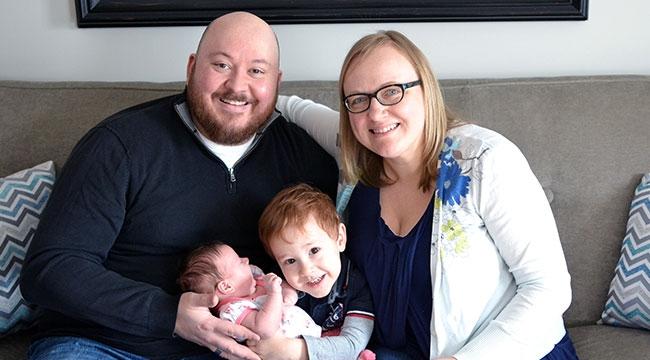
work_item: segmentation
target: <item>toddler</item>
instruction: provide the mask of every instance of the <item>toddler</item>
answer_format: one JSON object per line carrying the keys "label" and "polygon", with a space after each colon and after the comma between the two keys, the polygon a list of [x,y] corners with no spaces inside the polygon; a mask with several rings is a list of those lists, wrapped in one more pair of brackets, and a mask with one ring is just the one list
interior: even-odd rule
{"label": "toddler", "polygon": [[364,277],[352,264],[343,253],[346,243],[346,227],[340,220],[333,203],[327,195],[305,184],[300,184],[283,190],[275,196],[265,209],[259,221],[260,238],[266,250],[278,263],[287,282],[295,289],[305,294],[296,303],[302,308],[323,328],[323,335],[332,336],[325,341],[308,336],[303,336],[307,349],[309,359],[330,359],[335,351],[337,359],[374,359],[374,354],[368,350],[364,350],[372,334],[374,319],[371,297]]}

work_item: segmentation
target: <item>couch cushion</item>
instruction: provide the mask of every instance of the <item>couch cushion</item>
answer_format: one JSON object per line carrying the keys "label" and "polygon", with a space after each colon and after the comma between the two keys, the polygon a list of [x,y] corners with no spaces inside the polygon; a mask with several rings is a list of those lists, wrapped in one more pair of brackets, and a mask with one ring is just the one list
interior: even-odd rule
{"label": "couch cushion", "polygon": [[615,327],[607,325],[589,325],[570,328],[568,330],[574,344],[578,356],[580,360],[612,360],[616,359],[639,360],[647,360],[650,353],[650,332],[644,330]]}
{"label": "couch cushion", "polygon": [[31,325],[36,316],[36,310],[23,300],[19,286],[19,277],[27,249],[32,239],[40,218],[41,213],[45,206],[50,194],[54,181],[54,165],[52,160],[0,179],[0,335],[8,334]]}
{"label": "couch cushion", "polygon": [[621,251],[620,259],[617,264],[602,316],[602,321],[607,324],[638,328],[650,329],[650,173],[647,173],[642,179],[636,190],[630,206],[627,228]]}

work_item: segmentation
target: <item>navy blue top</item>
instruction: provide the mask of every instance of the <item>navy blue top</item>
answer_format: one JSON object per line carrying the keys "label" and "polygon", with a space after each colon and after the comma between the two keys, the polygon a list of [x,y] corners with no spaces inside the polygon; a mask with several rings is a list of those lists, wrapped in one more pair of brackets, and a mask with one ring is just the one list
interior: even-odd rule
{"label": "navy blue top", "polygon": [[375,312],[375,341],[377,346],[383,346],[409,354],[413,358],[429,358],[430,336],[430,323],[432,311],[432,294],[430,264],[431,231],[433,211],[433,199],[429,204],[425,212],[411,231],[404,237],[396,236],[382,219],[378,189],[358,184],[352,194],[348,208],[349,212],[348,225],[348,255],[366,277],[370,290]]}

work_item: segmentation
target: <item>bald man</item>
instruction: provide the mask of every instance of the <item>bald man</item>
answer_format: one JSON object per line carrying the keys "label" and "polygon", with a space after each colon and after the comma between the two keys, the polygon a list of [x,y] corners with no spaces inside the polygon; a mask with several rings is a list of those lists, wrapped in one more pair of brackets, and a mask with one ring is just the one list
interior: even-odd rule
{"label": "bald man", "polygon": [[237,12],[220,17],[206,28],[195,54],[190,55],[187,67],[187,87],[185,92],[130,108],[109,117],[87,133],[72,152],[52,194],[28,253],[22,274],[21,287],[24,297],[45,310],[37,335],[28,355],[29,359],[216,359],[215,352],[228,359],[260,359],[250,350],[232,338],[257,340],[258,336],[243,327],[215,318],[209,311],[219,300],[211,295],[188,293],[181,294],[176,283],[180,262],[190,250],[204,243],[221,240],[266,269],[273,269],[274,263],[264,252],[257,237],[257,221],[265,205],[282,188],[298,182],[307,182],[335,197],[338,170],[334,161],[302,130],[286,121],[274,108],[281,76],[277,39],[268,24],[252,14]]}

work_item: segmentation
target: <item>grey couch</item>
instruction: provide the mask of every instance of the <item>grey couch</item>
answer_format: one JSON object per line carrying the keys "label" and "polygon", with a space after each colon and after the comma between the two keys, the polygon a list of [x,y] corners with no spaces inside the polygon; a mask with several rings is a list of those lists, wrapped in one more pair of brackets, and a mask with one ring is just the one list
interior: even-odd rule
{"label": "grey couch", "polygon": [[[444,93],[448,102],[463,118],[499,131],[520,146],[550,197],[572,279],[573,301],[564,318],[582,360],[650,359],[650,331],[595,325],[602,311],[625,231],[629,203],[642,173],[650,172],[650,76],[605,76],[601,77],[448,80],[443,82]],[[110,114],[131,105],[177,92],[184,84],[64,82],[49,83],[0,81],[0,177],[51,159],[60,168],[74,144],[91,126]],[[284,82],[281,93],[301,95],[337,107],[336,82]],[[23,359],[31,331],[25,331],[0,340],[0,359]]]}

